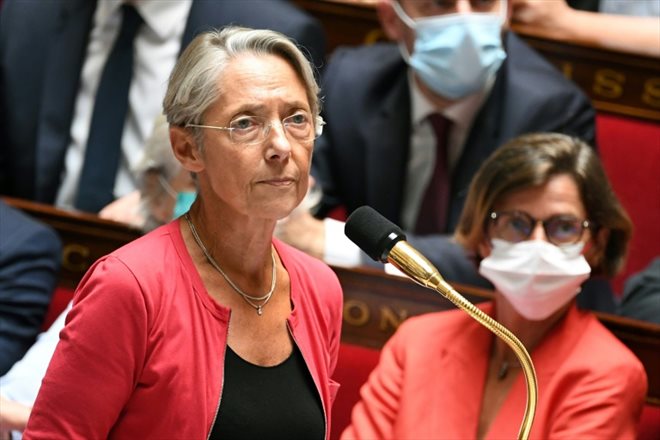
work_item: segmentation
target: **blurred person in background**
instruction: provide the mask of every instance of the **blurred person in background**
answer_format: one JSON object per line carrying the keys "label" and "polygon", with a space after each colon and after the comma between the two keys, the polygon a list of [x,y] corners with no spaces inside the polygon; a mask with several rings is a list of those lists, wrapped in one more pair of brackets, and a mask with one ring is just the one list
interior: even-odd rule
{"label": "blurred person in background", "polygon": [[[511,22],[521,33],[554,40],[580,44],[600,48],[660,58],[660,0],[602,0],[594,2],[555,0],[550,1],[530,0],[512,0],[512,13]],[[587,5],[582,3],[597,3]]]}
{"label": "blurred person in background", "polygon": [[154,127],[154,131],[146,142],[143,157],[134,170],[140,186],[136,191],[116,200],[99,212],[101,218],[122,222],[141,229],[146,232],[150,231],[185,213],[193,203],[196,196],[196,189],[192,174],[185,170],[173,154],[169,137],[169,126],[164,115],[160,115],[157,120]]}
{"label": "blurred person in background", "polygon": [[60,268],[62,247],[60,239],[53,229],[0,200],[0,375],[6,373],[15,362],[20,359],[33,343],[40,330],[55,287]]}
{"label": "blurred person in background", "polygon": [[160,113],[168,76],[181,52],[199,32],[231,24],[271,29],[284,33],[300,45],[316,67],[322,67],[325,48],[325,35],[320,23],[287,0],[144,0],[134,1],[112,0],[50,0],[46,2],[11,0],[3,0],[0,15],[0,182],[0,194],[56,205],[61,208],[96,213],[115,199],[132,193],[139,186],[133,170],[142,157],[145,140],[153,130],[154,121]]}
{"label": "blurred person in background", "polygon": [[647,267],[628,278],[625,283],[622,297],[618,307],[618,314],[622,316],[654,323],[660,324],[660,256],[653,259]]}

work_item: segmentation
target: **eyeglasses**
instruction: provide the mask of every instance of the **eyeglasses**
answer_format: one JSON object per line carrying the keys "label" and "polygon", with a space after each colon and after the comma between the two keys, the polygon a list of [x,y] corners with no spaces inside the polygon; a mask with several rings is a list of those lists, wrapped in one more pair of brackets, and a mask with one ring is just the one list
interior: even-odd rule
{"label": "eyeglasses", "polygon": [[[264,118],[256,116],[240,116],[230,121],[228,127],[192,124],[187,124],[186,127],[191,127],[204,128],[227,131],[232,142],[236,144],[251,145],[262,143],[267,137],[273,125]],[[321,136],[325,123],[320,116],[315,117],[314,124],[310,115],[305,112],[298,112],[281,120],[281,124],[286,134],[297,141],[302,142],[309,142]]]}
{"label": "eyeglasses", "polygon": [[527,240],[531,235],[538,223],[542,224],[547,238],[549,242],[558,246],[573,244],[578,242],[581,238],[585,229],[590,227],[589,221],[585,220],[580,220],[574,216],[565,214],[552,216],[544,220],[538,220],[525,212],[519,211],[508,211],[504,212],[492,212],[489,217],[491,226],[489,231],[491,238],[496,238],[515,243]]}

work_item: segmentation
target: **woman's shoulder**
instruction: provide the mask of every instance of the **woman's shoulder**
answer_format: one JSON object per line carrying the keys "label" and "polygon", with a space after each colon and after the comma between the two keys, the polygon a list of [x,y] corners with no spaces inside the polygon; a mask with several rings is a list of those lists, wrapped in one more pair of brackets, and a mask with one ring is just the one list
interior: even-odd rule
{"label": "woman's shoulder", "polygon": [[641,380],[646,377],[643,365],[630,349],[605,327],[591,312],[579,312],[581,325],[575,325],[573,331],[579,332],[579,337],[572,349],[571,363],[577,368],[585,368],[593,374],[612,375],[621,378],[625,375]]}
{"label": "woman's shoulder", "polygon": [[176,255],[173,233],[175,222],[156,229],[148,234],[138,238],[95,261],[81,282],[81,286],[87,284],[88,279],[93,279],[95,284],[111,285],[127,287],[148,284],[150,280],[154,280],[164,272],[172,272],[172,262]]}
{"label": "woman's shoulder", "polygon": [[564,337],[565,341],[556,341],[547,353],[549,359],[556,359],[557,370],[551,374],[553,386],[549,384],[545,390],[547,396],[556,393],[564,403],[557,411],[565,414],[568,418],[578,417],[577,412],[594,414],[595,417],[608,415],[613,426],[625,419],[632,423],[642,406],[647,392],[648,382],[645,370],[642,364],[632,352],[600,323],[597,318],[590,313],[580,312],[579,319],[572,319],[572,325],[566,328],[566,332],[574,332],[578,337]]}
{"label": "woman's shoulder", "polygon": [[164,298],[175,295],[190,283],[189,277],[190,269],[181,258],[177,244],[178,223],[174,222],[157,229],[100,258],[90,267],[78,286],[74,299],[76,303],[85,298],[94,298],[98,301],[129,309],[157,310]]}
{"label": "woman's shoulder", "polygon": [[164,225],[132,241],[110,253],[107,257],[112,257],[122,262],[133,270],[150,270],[157,266],[161,266],[164,260],[171,257],[171,253],[176,247],[175,242],[178,236],[180,239],[180,233],[178,227],[178,222],[174,222]]}
{"label": "woman's shoulder", "polygon": [[115,250],[112,254],[126,254],[134,252],[141,252],[147,249],[161,247],[168,244],[168,240],[171,245],[171,239],[167,239],[166,237],[171,237],[174,232],[180,235],[179,228],[179,222],[176,220],[161,226],[160,226],[150,231],[119,248]]}
{"label": "woman's shoulder", "polygon": [[[550,438],[632,438],[647,390],[647,379],[642,365],[626,347],[604,328],[593,314],[579,310],[573,305],[539,345],[531,353],[537,374],[539,393],[539,410],[537,414],[537,436]],[[524,391],[515,395],[523,401]]]}

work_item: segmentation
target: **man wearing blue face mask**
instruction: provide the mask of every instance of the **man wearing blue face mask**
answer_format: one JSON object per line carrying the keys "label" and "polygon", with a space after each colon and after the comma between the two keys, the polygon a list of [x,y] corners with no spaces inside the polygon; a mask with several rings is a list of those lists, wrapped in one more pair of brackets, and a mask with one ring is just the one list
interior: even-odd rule
{"label": "man wearing blue face mask", "polygon": [[[336,50],[325,71],[323,85],[326,131],[316,142],[312,172],[324,192],[316,216],[322,219],[338,206],[344,206],[349,213],[361,205],[370,205],[408,232],[409,241],[432,260],[448,280],[487,286],[461,248],[450,240],[448,234],[454,230],[471,180],[479,166],[498,146],[523,133],[549,131],[565,133],[578,137],[593,145],[595,113],[588,99],[579,89],[506,27],[509,6],[506,0],[379,0],[378,11],[383,30],[393,42]],[[351,266],[368,262],[343,235],[343,224],[327,218],[322,222],[310,217],[288,225],[291,243],[334,264]]]}
{"label": "man wearing blue face mask", "polygon": [[[474,12],[468,7],[459,8],[460,2],[455,2],[457,11],[467,8],[465,13],[458,13],[424,16],[414,19],[405,11],[399,1],[394,1],[390,4],[398,19],[415,34],[412,50],[409,49],[410,43],[404,39],[399,41],[399,47],[402,55],[415,74],[419,86],[425,94],[432,94],[445,99],[445,104],[479,93],[490,87],[502,63],[506,58],[501,35],[503,22],[506,15],[506,1],[487,1],[475,2]],[[493,11],[493,6],[499,3],[499,7]],[[392,29],[393,34],[396,35],[396,29]],[[436,6],[440,10],[444,7]]]}

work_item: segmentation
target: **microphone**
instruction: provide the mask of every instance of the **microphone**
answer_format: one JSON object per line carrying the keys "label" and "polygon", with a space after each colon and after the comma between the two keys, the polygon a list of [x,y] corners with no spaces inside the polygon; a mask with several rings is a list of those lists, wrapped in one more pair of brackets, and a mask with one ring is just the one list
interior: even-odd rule
{"label": "microphone", "polygon": [[373,259],[384,263],[389,262],[414,281],[425,287],[440,291],[446,298],[449,290],[454,290],[445,281],[433,264],[406,241],[406,236],[400,228],[369,206],[363,206],[356,209],[348,218],[345,225],[345,235]]}
{"label": "microphone", "polygon": [[529,439],[536,408],[538,396],[537,381],[531,357],[519,339],[505,327],[471,303],[450,286],[443,278],[433,264],[407,242],[406,237],[402,230],[368,205],[356,209],[348,218],[345,224],[345,235],[373,259],[382,262],[390,262],[415,282],[425,287],[432,289],[441,294],[505,342],[514,352],[519,360],[525,376],[527,389],[527,399],[524,416],[518,435],[518,439]]}

